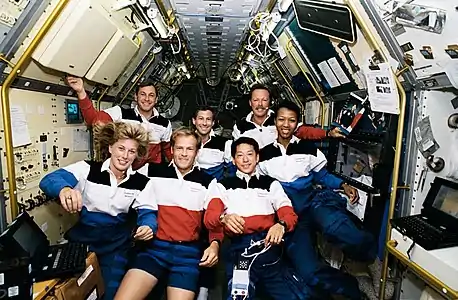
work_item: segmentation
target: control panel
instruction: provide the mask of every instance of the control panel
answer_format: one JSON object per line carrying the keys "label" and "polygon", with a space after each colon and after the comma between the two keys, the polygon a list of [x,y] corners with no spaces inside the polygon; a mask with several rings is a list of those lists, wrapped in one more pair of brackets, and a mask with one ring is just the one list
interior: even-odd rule
{"label": "control panel", "polygon": [[[59,96],[22,90],[12,89],[10,93],[12,117],[13,153],[15,172],[16,192],[19,211],[26,211],[33,215],[36,222],[48,236],[51,242],[56,242],[61,239],[63,232],[67,231],[74,223],[78,216],[66,213],[55,199],[47,198],[39,188],[40,180],[46,175],[64,166],[90,158],[90,137],[89,132],[84,124],[68,124],[68,103],[72,103],[68,97]],[[0,129],[0,141],[1,161],[3,185],[0,189],[4,191],[0,196],[5,199],[7,216],[7,221],[11,222],[10,208],[9,182],[3,133]]]}
{"label": "control panel", "polygon": [[28,0],[3,0],[1,1],[0,2],[0,24],[6,25],[8,27],[13,27],[22,12],[29,2]]}

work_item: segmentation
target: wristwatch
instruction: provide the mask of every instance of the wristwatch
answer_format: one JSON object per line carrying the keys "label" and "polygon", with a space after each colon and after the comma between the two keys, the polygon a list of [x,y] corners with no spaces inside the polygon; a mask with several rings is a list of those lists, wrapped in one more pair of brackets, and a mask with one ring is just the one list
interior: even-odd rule
{"label": "wristwatch", "polygon": [[285,221],[283,220],[279,220],[278,223],[279,224],[283,226],[285,230],[286,232],[287,230],[287,225]]}
{"label": "wristwatch", "polygon": [[221,223],[222,223],[223,220],[226,215],[226,213],[222,213],[219,217],[220,224]]}
{"label": "wristwatch", "polygon": [[221,241],[217,240],[218,239],[214,239],[210,242],[210,246],[213,242],[217,242],[217,243],[220,248],[221,244]]}

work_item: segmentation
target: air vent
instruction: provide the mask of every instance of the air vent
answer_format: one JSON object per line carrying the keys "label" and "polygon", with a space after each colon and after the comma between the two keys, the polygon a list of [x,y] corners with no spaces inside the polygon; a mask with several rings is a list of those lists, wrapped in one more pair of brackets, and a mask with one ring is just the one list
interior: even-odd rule
{"label": "air vent", "polygon": [[221,9],[221,4],[210,4],[209,6],[205,8],[205,10],[207,13],[208,14],[215,14],[213,15],[219,14],[219,13]]}
{"label": "air vent", "polygon": [[208,47],[221,47],[221,43],[209,42],[207,43]]}
{"label": "air vent", "polygon": [[217,24],[207,24],[206,27],[206,31],[209,32],[220,32],[221,30],[221,25]]}
{"label": "air vent", "polygon": [[223,22],[223,17],[209,16],[210,17],[205,17],[205,22],[216,22],[218,23]]}
{"label": "air vent", "polygon": [[208,31],[207,30],[206,35],[211,36],[221,36],[222,34],[222,32],[218,31]]}

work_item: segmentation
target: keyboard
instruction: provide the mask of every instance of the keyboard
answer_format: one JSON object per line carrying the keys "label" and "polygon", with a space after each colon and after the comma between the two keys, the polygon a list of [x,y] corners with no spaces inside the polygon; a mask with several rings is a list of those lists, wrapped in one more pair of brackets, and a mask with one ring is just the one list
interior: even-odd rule
{"label": "keyboard", "polygon": [[431,250],[455,246],[458,246],[458,234],[449,231],[444,227],[438,227],[431,225],[426,217],[419,215],[414,215],[392,220],[392,225],[403,234],[408,236],[415,242],[427,250]]}
{"label": "keyboard", "polygon": [[85,263],[87,255],[87,246],[82,244],[76,243],[69,243],[67,244],[59,245],[52,247],[51,253],[54,260],[52,265],[52,269],[64,272],[73,270],[82,266],[85,268]]}
{"label": "keyboard", "polygon": [[68,243],[60,245],[54,245],[49,248],[50,251],[46,260],[42,262],[39,267],[34,270],[33,274],[36,281],[42,281],[55,278],[59,278],[64,279],[83,273],[86,268],[86,261],[88,250],[86,245],[78,243]]}

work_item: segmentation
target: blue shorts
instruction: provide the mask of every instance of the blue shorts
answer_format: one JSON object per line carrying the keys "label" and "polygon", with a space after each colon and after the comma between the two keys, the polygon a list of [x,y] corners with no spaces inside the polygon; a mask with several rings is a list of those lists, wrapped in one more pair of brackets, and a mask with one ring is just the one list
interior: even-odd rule
{"label": "blue shorts", "polygon": [[201,249],[198,242],[187,242],[183,243],[166,241],[154,239],[149,247],[137,254],[135,261],[131,268],[143,270],[158,279],[166,275],[167,281],[167,286],[196,292],[198,288],[199,274],[199,265],[201,258]]}

